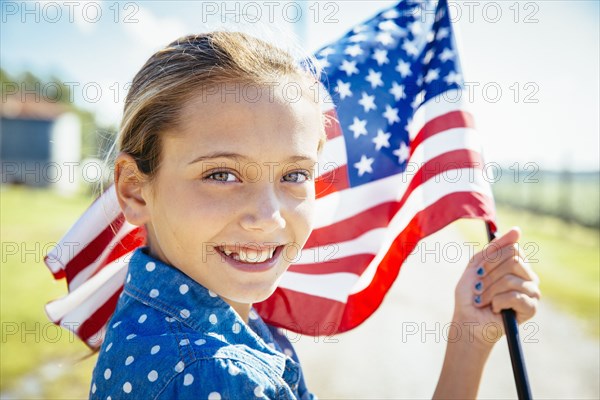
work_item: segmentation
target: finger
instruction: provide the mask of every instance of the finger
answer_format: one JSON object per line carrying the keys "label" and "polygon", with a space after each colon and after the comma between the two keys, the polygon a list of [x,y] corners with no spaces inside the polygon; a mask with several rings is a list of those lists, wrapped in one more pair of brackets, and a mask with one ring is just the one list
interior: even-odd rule
{"label": "finger", "polygon": [[505,275],[490,286],[480,291],[475,290],[474,302],[476,306],[481,307],[489,305],[492,301],[494,297],[507,292],[519,292],[531,297],[539,300],[541,293],[538,287],[534,282],[526,280],[514,275]]}
{"label": "finger", "polygon": [[497,281],[508,275],[514,275],[526,281],[538,282],[539,280],[537,276],[528,264],[523,261],[518,255],[507,259],[501,264],[489,271],[487,265],[484,266],[483,274],[479,274],[480,278],[479,280],[482,284],[480,289],[488,288]]}
{"label": "finger", "polygon": [[524,322],[533,316],[536,310],[538,301],[536,298],[530,297],[520,292],[512,291],[497,295],[492,299],[491,304],[492,311],[499,314],[502,309],[513,309],[516,314],[517,322]]}
{"label": "finger", "polygon": [[507,246],[517,243],[521,235],[520,227],[513,227],[507,232],[502,236],[493,240],[484,247],[483,250],[475,254],[471,259],[468,266],[477,268],[482,265],[488,259],[495,257],[498,251],[500,251]]}

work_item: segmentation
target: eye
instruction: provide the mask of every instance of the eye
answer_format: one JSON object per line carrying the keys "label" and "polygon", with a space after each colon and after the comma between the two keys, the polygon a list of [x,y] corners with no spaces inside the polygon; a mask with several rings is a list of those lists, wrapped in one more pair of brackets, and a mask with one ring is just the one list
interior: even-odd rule
{"label": "eye", "polygon": [[295,171],[287,174],[283,176],[282,180],[286,182],[295,183],[302,183],[308,181],[311,177],[309,172],[305,171]]}
{"label": "eye", "polygon": [[232,173],[227,171],[218,171],[210,174],[203,179],[208,180],[212,180],[220,182],[233,182],[238,181],[237,177]]}

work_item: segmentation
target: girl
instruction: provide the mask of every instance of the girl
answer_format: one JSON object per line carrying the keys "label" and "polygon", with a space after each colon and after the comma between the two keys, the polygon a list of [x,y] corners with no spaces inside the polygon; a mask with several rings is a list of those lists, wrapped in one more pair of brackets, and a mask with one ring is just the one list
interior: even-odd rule
{"label": "girl", "polygon": [[[289,53],[242,33],[217,32],[180,38],[152,56],[136,75],[126,101],[115,167],[115,185],[121,209],[129,223],[147,228],[147,246],[136,250],[131,260],[122,297],[109,325],[91,382],[91,398],[240,398],[314,398],[305,386],[300,365],[290,342],[260,319],[251,306],[267,298],[310,235],[315,197],[313,177],[317,158],[325,140],[324,121],[320,105],[310,87],[319,80],[310,71],[301,69]],[[513,307],[520,323],[534,315],[539,292],[535,276],[516,249],[519,232],[513,229],[496,241],[497,255],[479,253],[473,257],[457,287],[454,323],[477,322],[480,328],[489,322],[500,322],[499,310]],[[472,336],[449,344],[436,395],[443,397],[475,397],[483,366],[492,346],[476,328]],[[290,82],[303,89],[301,98],[286,102],[284,89]]]}

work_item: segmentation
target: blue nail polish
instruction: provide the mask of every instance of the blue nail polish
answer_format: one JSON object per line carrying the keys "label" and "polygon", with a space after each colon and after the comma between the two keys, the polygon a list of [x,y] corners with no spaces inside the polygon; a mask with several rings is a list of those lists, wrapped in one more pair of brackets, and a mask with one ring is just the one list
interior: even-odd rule
{"label": "blue nail polish", "polygon": [[483,276],[484,274],[484,270],[483,266],[480,266],[477,270],[476,272],[478,276]]}
{"label": "blue nail polish", "polygon": [[476,283],[475,286],[475,290],[479,291],[481,290],[483,285],[482,286],[482,281],[481,283],[480,281]]}
{"label": "blue nail polish", "polygon": [[476,297],[475,295],[474,301],[476,304],[480,304],[481,302],[481,298],[478,294]]}

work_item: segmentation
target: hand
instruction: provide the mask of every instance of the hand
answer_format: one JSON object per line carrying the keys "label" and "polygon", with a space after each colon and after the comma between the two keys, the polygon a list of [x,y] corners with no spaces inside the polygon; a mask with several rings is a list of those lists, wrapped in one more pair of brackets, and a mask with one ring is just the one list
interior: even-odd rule
{"label": "hand", "polygon": [[[519,228],[512,228],[507,233],[491,242],[481,251],[472,257],[455,290],[455,312],[453,321],[466,332],[466,328],[471,328],[470,334],[475,342],[489,349],[502,335],[502,319],[500,313],[503,309],[513,309],[516,314],[517,323],[521,323],[531,318],[536,313],[537,303],[540,298],[540,291],[538,287],[539,279],[524,259],[517,243],[521,235]],[[492,323],[499,331],[489,329]]]}

